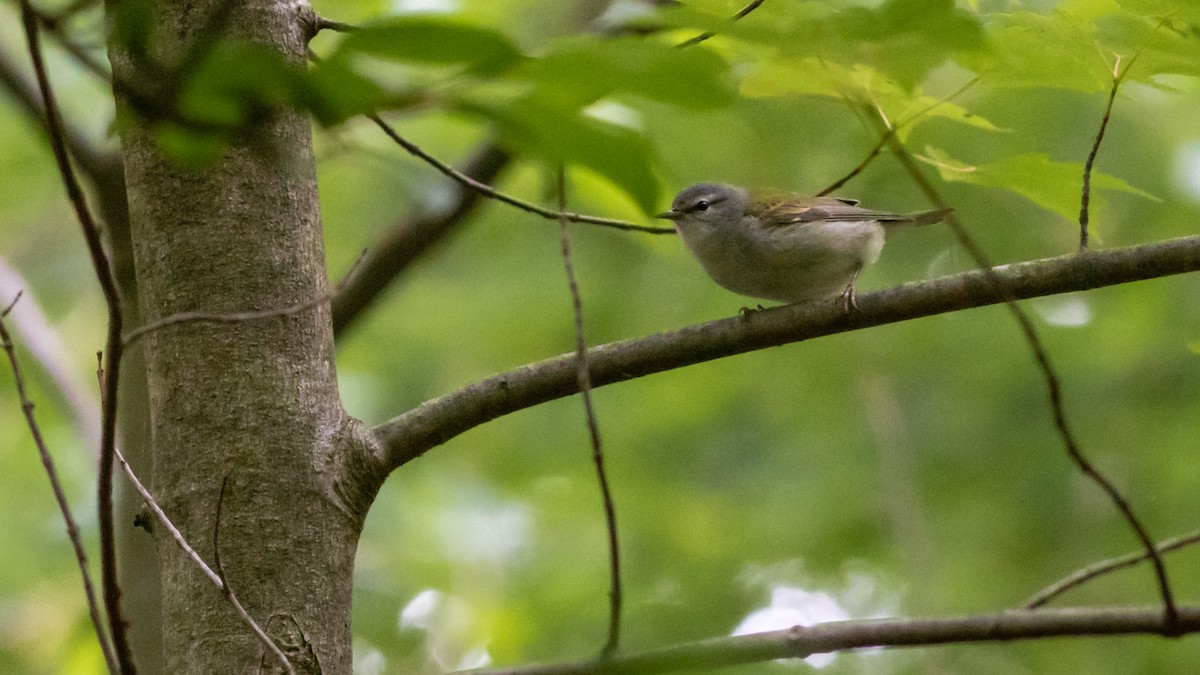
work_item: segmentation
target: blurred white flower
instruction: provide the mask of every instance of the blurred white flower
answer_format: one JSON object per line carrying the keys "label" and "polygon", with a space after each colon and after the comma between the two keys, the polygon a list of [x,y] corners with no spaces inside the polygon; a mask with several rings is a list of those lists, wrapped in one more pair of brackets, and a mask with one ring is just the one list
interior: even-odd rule
{"label": "blurred white flower", "polygon": [[392,4],[393,10],[397,13],[451,13],[459,10],[459,4],[458,0],[393,0]]}
{"label": "blurred white flower", "polygon": [[398,624],[401,629],[427,629],[430,624],[430,618],[433,612],[441,602],[441,593],[433,589],[425,589],[416,595],[401,611]]}
{"label": "blurred white flower", "polygon": [[[851,615],[830,594],[820,591],[813,592],[791,586],[778,586],[771,589],[771,599],[768,606],[750,613],[733,631],[733,636],[787,629],[799,625],[806,626],[824,622],[849,620]],[[830,664],[837,654],[814,654],[804,660],[816,669]]]}
{"label": "blurred white flower", "polygon": [[1048,324],[1061,327],[1077,327],[1084,326],[1090,323],[1092,316],[1090,305],[1085,299],[1077,295],[1065,295],[1038,299],[1032,304],[1036,312]]}
{"label": "blurred white flower", "polygon": [[[769,589],[770,599],[767,606],[749,613],[733,631],[733,635],[751,634],[846,620],[880,618],[894,614],[899,603],[895,592],[886,589],[878,576],[850,562],[844,570],[844,582],[838,590],[810,590],[803,587],[816,585],[807,578],[802,560],[794,559],[767,566],[751,566],[740,576],[749,588],[765,587]],[[820,668],[827,666],[836,658],[837,653],[813,654],[803,660],[811,667]],[[796,665],[800,661],[782,658],[779,663]]]}
{"label": "blurred white flower", "polygon": [[445,510],[439,519],[438,528],[444,550],[447,556],[458,563],[498,567],[510,562],[527,547],[531,535],[532,519],[529,506],[525,503],[500,499],[489,495],[484,495],[466,500]]}
{"label": "blurred white flower", "polygon": [[1194,140],[1180,146],[1175,156],[1174,179],[1180,190],[1193,200],[1200,201],[1200,140]]}
{"label": "blurred white flower", "polygon": [[420,630],[425,632],[427,656],[434,669],[440,673],[482,667],[492,664],[485,642],[480,640],[478,624],[468,603],[461,598],[433,589],[425,589],[419,593],[400,611],[397,624],[400,630]]}
{"label": "blurred white flower", "polygon": [[381,651],[373,647],[364,647],[360,645],[356,645],[354,652],[353,663],[353,671],[354,675],[383,675],[386,668],[386,660]]}

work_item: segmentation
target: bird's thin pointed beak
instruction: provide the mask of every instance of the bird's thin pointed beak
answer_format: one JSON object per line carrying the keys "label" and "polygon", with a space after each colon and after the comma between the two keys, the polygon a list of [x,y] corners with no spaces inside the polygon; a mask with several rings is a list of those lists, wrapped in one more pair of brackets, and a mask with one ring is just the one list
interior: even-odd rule
{"label": "bird's thin pointed beak", "polygon": [[674,221],[681,217],[683,214],[673,209],[655,215],[654,217],[660,219],[665,219]]}

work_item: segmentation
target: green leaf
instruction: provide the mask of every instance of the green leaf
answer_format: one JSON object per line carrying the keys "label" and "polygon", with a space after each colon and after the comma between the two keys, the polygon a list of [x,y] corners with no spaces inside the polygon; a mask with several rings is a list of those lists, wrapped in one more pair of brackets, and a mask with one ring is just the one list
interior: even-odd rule
{"label": "green leaf", "polygon": [[155,20],[153,0],[124,0],[111,5],[111,41],[127,50],[131,56],[142,56],[147,53]]}
{"label": "green leaf", "polygon": [[1164,18],[1170,18],[1178,20],[1200,21],[1200,3],[1196,3],[1195,0],[1117,0],[1118,4],[1129,12],[1147,17]]}
{"label": "green leaf", "polygon": [[1200,3],[1158,0],[1072,0],[1050,14],[1027,12],[993,16],[988,27],[989,53],[964,55],[963,63],[981,74],[985,83],[992,87],[1060,88],[1089,92],[1107,91],[1112,85],[1115,68],[1120,61],[1122,77],[1155,85],[1157,76],[1169,74],[1200,76]]}
{"label": "green leaf", "polygon": [[660,197],[659,182],[653,168],[653,151],[648,141],[635,130],[588,116],[577,108],[563,107],[542,99],[524,97],[506,104],[497,104],[493,101],[477,102],[462,100],[457,104],[460,109],[484,116],[492,121],[501,140],[522,152],[531,153],[551,162],[562,162],[587,168],[606,178],[625,192],[647,215],[657,208]]}
{"label": "green leaf", "polygon": [[817,57],[824,62],[847,66],[866,65],[884,74],[904,88],[911,88],[926,78],[930,71],[961,52],[981,49],[984,45],[982,28],[977,18],[956,8],[953,0],[890,0],[877,8],[851,7],[838,11],[813,3],[768,3],[745,20],[730,24],[722,33],[756,46],[768,45],[775,48],[781,58]]}
{"label": "green leaf", "polygon": [[[708,2],[703,0],[699,2],[675,3],[659,3],[657,10],[650,17],[632,22],[631,26],[643,26],[649,29],[660,30],[678,30],[679,34],[671,35],[672,40],[682,41],[705,32],[726,34],[737,24],[730,21],[730,17],[743,6],[731,7],[731,3],[719,2]],[[755,16],[765,12],[774,3],[766,3],[754,12]]]}
{"label": "green leaf", "polygon": [[982,76],[984,83],[991,87],[1044,87],[1068,89],[1090,92],[1109,90],[1112,80],[1111,55],[1100,48],[1098,32],[1092,21],[1060,11],[1049,15],[1024,12],[1007,15],[995,15],[988,28],[989,52],[963,55],[963,62]]}
{"label": "green leaf", "polygon": [[1098,23],[1101,44],[1114,53],[1123,56],[1122,69],[1128,79],[1151,83],[1157,75],[1172,74],[1200,76],[1200,21],[1189,22],[1176,14],[1161,19],[1140,16],[1122,12],[1106,17]]}
{"label": "green leaf", "polygon": [[264,47],[248,44],[222,43],[215,46],[184,86],[178,104],[183,116],[204,126],[220,126],[232,130],[242,128],[260,119],[272,108],[291,105],[297,100],[297,93],[302,86],[303,73],[298,66],[285,62],[282,56]]}
{"label": "green leaf", "polygon": [[894,123],[903,124],[897,135],[903,142],[918,125],[930,119],[942,119],[989,131],[1002,130],[988,120],[951,101],[947,101],[922,93],[920,88],[910,91],[880,72],[866,65],[848,67],[821,61],[813,56],[799,59],[777,60],[761,64],[742,79],[742,95],[750,97],[779,97],[797,95],[807,95],[850,100],[873,108],[880,107]]}
{"label": "green leaf", "polygon": [[514,65],[523,58],[521,51],[507,36],[493,29],[467,23],[459,19],[443,16],[414,15],[394,18],[367,26],[350,34],[339,47],[338,54],[356,52],[392,60],[419,64],[442,65],[461,65],[481,74],[496,74]]}
{"label": "green leaf", "polygon": [[228,139],[223,133],[201,132],[171,123],[165,123],[154,127],[158,146],[163,153],[182,166],[193,169],[200,169],[210,166],[218,160],[228,145]]}
{"label": "green leaf", "polygon": [[[1010,190],[1045,208],[1073,221],[1078,218],[1081,199],[1083,165],[1079,163],[1054,161],[1044,154],[1025,154],[1013,156],[992,164],[973,166],[952,159],[946,152],[927,147],[927,152],[944,180]],[[1092,198],[1095,202],[1096,190],[1120,191],[1159,202],[1157,197],[1114,176],[1093,170],[1091,177]]]}
{"label": "green leaf", "polygon": [[897,137],[902,141],[906,141],[912,129],[916,128],[921,122],[933,119],[941,119],[987,131],[1000,132],[1009,130],[997,126],[986,118],[952,101],[946,101],[925,95],[918,95],[911,100],[906,108],[902,109],[896,119],[902,123],[912,115],[919,115],[899,130]]}
{"label": "green leaf", "polygon": [[736,99],[725,61],[713,51],[698,47],[681,50],[662,43],[641,38],[602,38],[594,36],[580,36],[557,41],[542,58],[527,62],[517,75],[535,83],[544,93],[581,107],[613,93],[631,93],[650,99],[691,108],[713,108],[728,105]]}
{"label": "green leaf", "polygon": [[325,60],[310,70],[305,80],[305,85],[300,95],[300,104],[313,113],[315,119],[324,126],[332,126],[356,115],[374,111],[390,103],[387,107],[393,109],[398,101],[393,96],[391,100],[379,84],[357,72],[346,59]]}

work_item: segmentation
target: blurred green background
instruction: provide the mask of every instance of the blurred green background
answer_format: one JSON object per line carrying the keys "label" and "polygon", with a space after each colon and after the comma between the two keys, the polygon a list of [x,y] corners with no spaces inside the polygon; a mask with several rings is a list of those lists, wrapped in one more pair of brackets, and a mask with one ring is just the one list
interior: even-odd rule
{"label": "blurred green background", "polygon": [[[984,308],[784,346],[602,388],[594,395],[619,517],[625,580],[625,650],[729,634],[749,619],[755,627],[845,617],[957,615],[1003,611],[1077,567],[1135,549],[1137,541],[1098,488],[1073,469],[1054,430],[1043,383],[1019,331],[1003,308]],[[992,2],[792,3],[768,1],[729,35],[700,47],[720,56],[735,95],[721,106],[684,106],[616,92],[603,103],[649,143],[661,209],[678,188],[705,179],[815,193],[856,165],[877,140],[831,91],[808,93],[782,35],[812,37],[820,17],[932,12],[978,28],[992,42],[970,45],[972,29],[879,36],[832,32],[820,36],[832,64],[866,62],[894,76],[891,102],[946,96],[982,72],[986,73],[954,102],[999,130],[934,118],[913,128],[904,140],[915,152],[988,168],[1027,154],[1080,165],[1091,147],[1108,95],[1104,75],[1131,38],[1102,22],[1118,12],[1167,13],[1172,2]],[[606,536],[580,402],[574,397],[505,417],[453,440],[395,472],[374,504],[358,556],[354,622],[358,673],[435,672],[458,667],[588,658],[603,644],[607,607]],[[409,270],[339,342],[339,376],[348,411],[372,424],[494,373],[571,350],[574,328],[555,224],[492,202]],[[1199,528],[1200,277],[1190,275],[1026,302],[1063,382],[1068,415],[1087,455],[1118,485],[1157,538]],[[92,638],[73,556],[15,395],[9,370],[2,368],[0,389],[0,672],[97,674],[103,667]],[[103,346],[105,314],[86,253],[43,138],[17,106],[0,104],[0,254],[48,322],[38,341],[57,336],[62,369],[94,403],[95,352]],[[1106,191],[1093,211],[1094,247],[1116,247],[1194,234],[1200,213],[1200,101],[1195,73],[1163,66],[1167,52],[1149,53],[1119,94],[1096,168],[1145,193]],[[730,316],[750,302],[711,283],[674,236],[651,236],[578,225],[570,229],[590,345]],[[339,279],[363,249],[411,215],[442,207],[452,193],[445,178],[395,147],[368,121],[354,119],[317,133],[316,144],[330,277]],[[1191,637],[1085,639],[852,654],[814,663],[830,673],[1185,673],[1200,663],[1200,643]],[[1079,228],[1054,205],[1078,200],[1078,176],[1066,183],[1046,164],[1000,180],[1011,189],[935,180],[970,232],[996,263],[1054,256],[1075,251]],[[354,24],[405,11],[448,12],[503,33],[532,55],[592,20],[608,3],[531,0],[321,1],[313,6],[326,17]],[[38,416],[89,544],[95,544],[93,444],[78,430],[59,390],[21,345]],[[943,225],[898,233],[859,282],[860,293],[970,268],[970,262]],[[440,158],[459,164],[492,133],[486,119],[431,104],[389,117],[404,134]],[[71,123],[110,143],[111,98],[64,56],[52,52],[53,73]],[[929,208],[897,162],[886,153],[838,193],[884,210]],[[571,168],[571,210],[649,223],[636,200],[597,172]],[[1149,604],[1158,596],[1148,568],[1105,576],[1057,601],[1059,605]],[[497,182],[508,193],[548,204],[550,170],[537,152],[519,157]],[[1167,558],[1180,602],[1197,601],[1200,552],[1183,551]],[[1012,53],[1037,53],[1048,74],[1020,84]],[[12,9],[5,6],[1,48],[25,63]],[[1049,22],[1041,33],[1000,30],[1021,11]],[[1185,12],[1170,34],[1193,51],[1198,40]],[[692,5],[717,16],[730,16],[741,4],[714,0]],[[1064,27],[1075,27],[1098,47],[1073,52]],[[782,673],[812,666],[767,663],[732,670]],[[697,32],[683,28],[655,39],[667,44]],[[321,35],[315,49],[334,50],[339,36]],[[784,82],[767,95],[747,83]],[[616,3],[611,19],[637,3]],[[786,69],[772,79],[763,64]]]}

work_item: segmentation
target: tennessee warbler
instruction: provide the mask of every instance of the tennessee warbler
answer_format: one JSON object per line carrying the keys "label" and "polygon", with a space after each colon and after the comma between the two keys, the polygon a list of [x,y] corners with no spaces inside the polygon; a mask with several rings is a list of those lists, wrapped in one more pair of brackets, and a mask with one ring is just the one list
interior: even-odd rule
{"label": "tennessee warbler", "polygon": [[940,221],[953,209],[942,209],[909,214],[898,214],[861,208],[856,200],[827,197],[807,197],[779,191],[756,191],[724,184],[702,183],[687,187],[675,197],[671,209],[655,217],[671,220],[686,245],[712,279],[730,291],[751,297],[789,303],[841,296],[846,312],[856,305],[855,283],[862,268],[878,260],[886,230],[899,226],[932,224]]}

